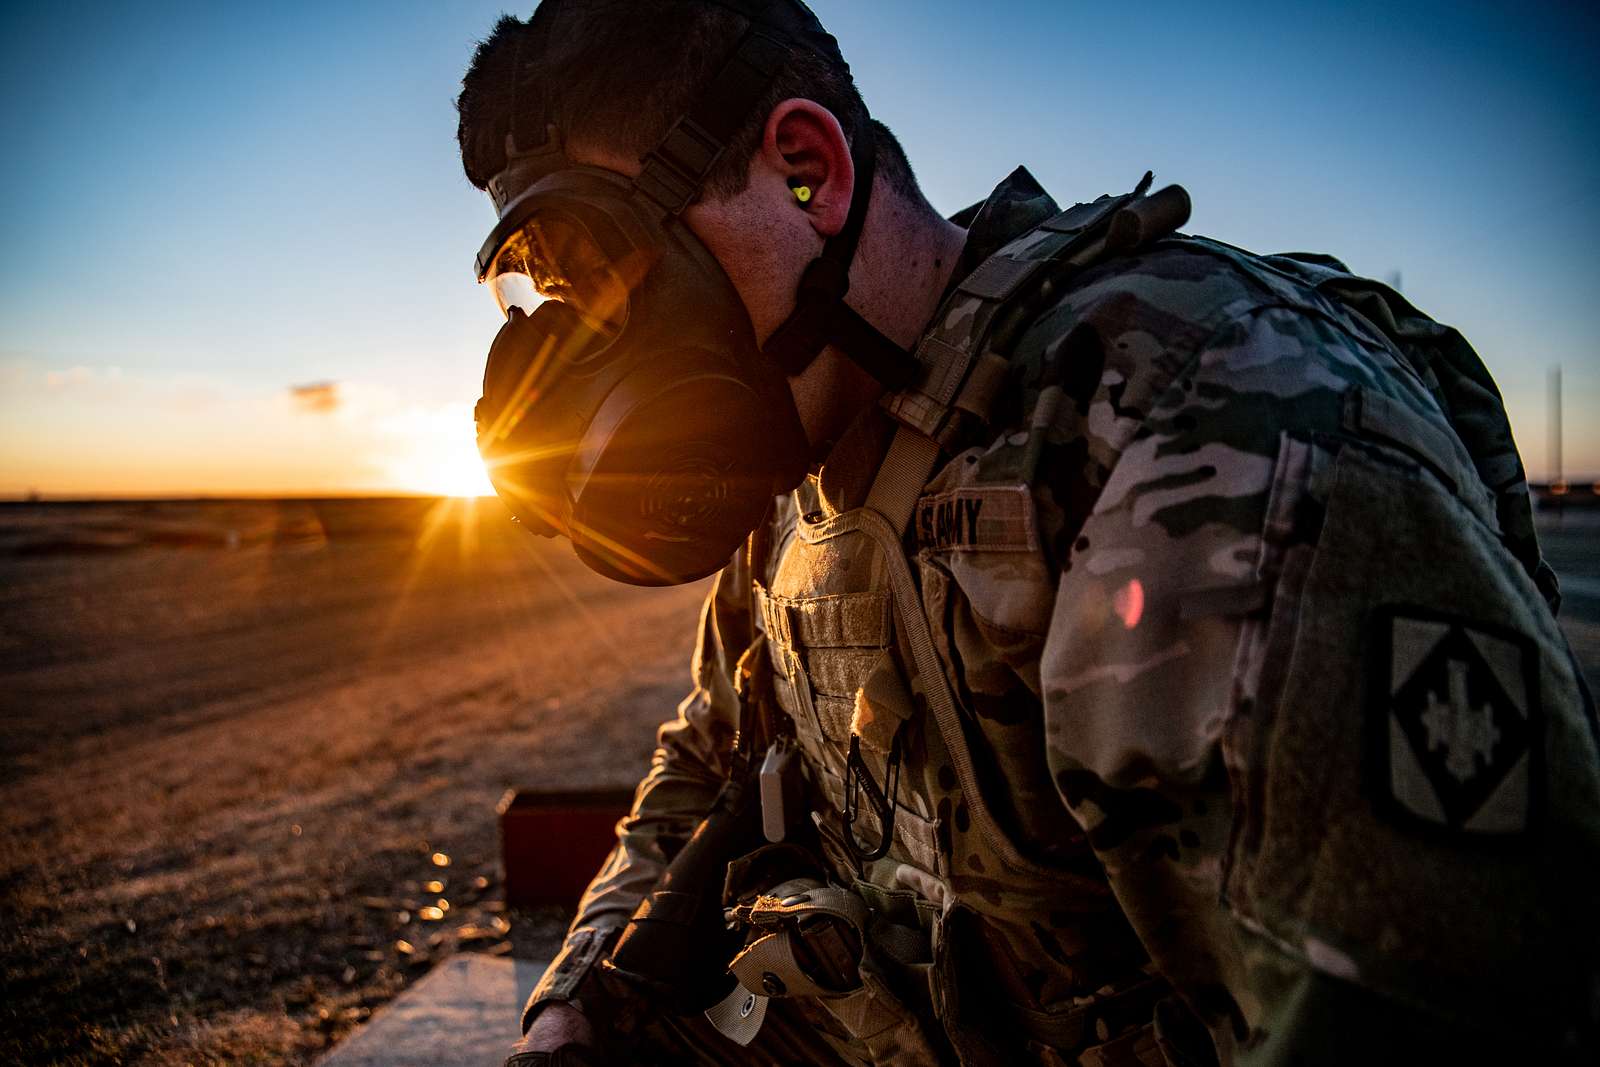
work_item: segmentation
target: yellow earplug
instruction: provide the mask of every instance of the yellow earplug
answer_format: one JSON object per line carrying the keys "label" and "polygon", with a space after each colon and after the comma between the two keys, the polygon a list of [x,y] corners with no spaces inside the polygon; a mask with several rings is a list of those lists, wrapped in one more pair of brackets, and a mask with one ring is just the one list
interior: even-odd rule
{"label": "yellow earplug", "polygon": [[800,185],[793,188],[793,192],[797,200],[803,204],[809,202],[813,193],[808,185]]}

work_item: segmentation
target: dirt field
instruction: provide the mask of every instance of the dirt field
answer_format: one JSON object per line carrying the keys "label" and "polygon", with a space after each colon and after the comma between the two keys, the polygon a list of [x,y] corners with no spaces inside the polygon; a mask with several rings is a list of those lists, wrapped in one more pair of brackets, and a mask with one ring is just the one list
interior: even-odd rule
{"label": "dirt field", "polygon": [[[508,916],[501,903],[493,806],[509,785],[629,786],[646,767],[654,728],[682,695],[700,587],[636,591],[589,576],[562,545],[539,541],[506,523],[493,500],[475,506],[415,501],[0,506],[0,1063],[305,1063],[451,951],[552,952],[566,918],[556,913]],[[1546,550],[1568,581],[1567,624],[1593,678],[1600,656],[1600,525],[1577,517],[1548,532]]]}
{"label": "dirt field", "polygon": [[635,591],[588,575],[564,546],[537,540],[508,524],[492,499],[476,506],[408,501],[0,508],[0,957],[4,960],[0,1062],[304,1063],[452,950],[507,951],[509,919],[521,948],[554,951],[564,916],[508,916],[500,903],[494,804],[509,785],[619,786],[637,781],[648,761],[654,725],[670,713],[684,688],[700,587]]}

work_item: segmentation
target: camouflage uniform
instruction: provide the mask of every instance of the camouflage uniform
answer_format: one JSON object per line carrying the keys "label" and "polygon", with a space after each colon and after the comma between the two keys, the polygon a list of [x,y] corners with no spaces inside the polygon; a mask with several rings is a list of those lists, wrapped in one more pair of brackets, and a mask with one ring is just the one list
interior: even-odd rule
{"label": "camouflage uniform", "polygon": [[[1377,1062],[1492,1048],[1574,1058],[1594,1031],[1597,931],[1588,871],[1600,849],[1600,730],[1553,614],[1555,580],[1537,555],[1522,468],[1492,383],[1465,341],[1326,257],[1258,257],[1202,238],[1176,237],[1083,271],[1022,329],[982,431],[950,443],[917,504],[904,546],[960,722],[937,722],[892,606],[887,559],[860,519],[892,428],[881,409],[864,416],[774,518],[769,562],[754,575],[743,557],[721,574],[703,612],[691,694],[668,724],[631,816],[533,1002],[573,995],[718,790],[737,718],[732,662],[759,637],[772,664],[777,702],[794,722],[832,876],[898,925],[927,934],[927,953],[867,949],[861,990],[844,997],[783,999],[773,1035],[812,1026],[844,1062],[1114,1064]],[[851,733],[881,783],[891,735],[906,722],[892,851],[860,872],[838,840]],[[963,271],[1057,212],[1049,197],[1020,169],[973,212]],[[710,1062],[738,1062],[737,1047],[695,1030]],[[959,327],[959,297],[933,329]],[[784,1055],[765,1033],[752,1051]]]}

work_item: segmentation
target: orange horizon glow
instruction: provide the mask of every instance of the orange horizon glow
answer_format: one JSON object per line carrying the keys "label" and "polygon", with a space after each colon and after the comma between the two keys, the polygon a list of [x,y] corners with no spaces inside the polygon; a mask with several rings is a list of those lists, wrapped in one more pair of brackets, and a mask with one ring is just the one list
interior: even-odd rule
{"label": "orange horizon glow", "polygon": [[189,491],[183,490],[142,492],[74,491],[52,492],[29,490],[0,493],[0,503],[100,503],[221,502],[253,501],[266,502],[372,500],[419,500],[466,501],[490,499],[494,494],[466,495],[397,489],[355,490],[324,489],[311,491],[294,489],[255,491]]}
{"label": "orange horizon glow", "polygon": [[471,401],[461,397],[420,401],[387,385],[357,382],[324,383],[311,404],[302,395],[307,389],[239,389],[217,379],[174,381],[142,378],[103,368],[83,367],[70,376],[17,368],[3,383],[8,417],[0,420],[0,499],[111,499],[300,498],[415,495],[467,498],[494,494],[476,447]]}

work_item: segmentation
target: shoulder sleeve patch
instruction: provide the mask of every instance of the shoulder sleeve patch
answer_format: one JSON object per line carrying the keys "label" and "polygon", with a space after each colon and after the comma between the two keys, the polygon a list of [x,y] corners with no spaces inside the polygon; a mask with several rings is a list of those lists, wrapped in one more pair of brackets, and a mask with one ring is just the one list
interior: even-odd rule
{"label": "shoulder sleeve patch", "polygon": [[920,497],[914,514],[916,543],[919,550],[946,551],[1002,551],[1027,552],[1038,550],[1039,540],[1033,496],[1027,484],[1004,486],[966,486]]}
{"label": "shoulder sleeve patch", "polygon": [[1484,838],[1516,836],[1531,829],[1539,813],[1543,778],[1541,712],[1536,691],[1537,651],[1531,639],[1503,628],[1404,607],[1381,608],[1374,619],[1378,652],[1369,717],[1369,763],[1375,800],[1388,814],[1421,830]]}

